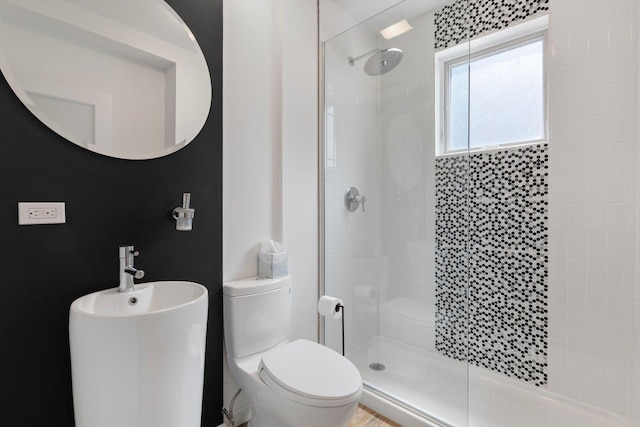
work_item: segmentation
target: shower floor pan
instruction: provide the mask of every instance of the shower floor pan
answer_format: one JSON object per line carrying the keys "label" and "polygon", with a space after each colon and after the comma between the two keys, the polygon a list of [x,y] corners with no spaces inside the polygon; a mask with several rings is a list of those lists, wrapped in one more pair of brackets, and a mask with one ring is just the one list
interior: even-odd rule
{"label": "shower floor pan", "polygon": [[[445,357],[433,352],[423,350],[383,336],[377,336],[364,343],[349,353],[348,357],[360,370],[364,383],[402,405],[386,402],[370,392],[363,396],[363,402],[374,410],[400,423],[410,415],[414,421],[415,416],[401,406],[407,406],[441,421],[446,425],[458,427],[564,427],[569,426],[592,427],[631,427],[631,423],[620,416],[502,376],[498,374]],[[380,363],[385,366],[385,370],[373,370],[368,366],[373,363]],[[467,421],[467,368],[469,372],[469,412]],[[439,425],[425,420],[423,426]],[[422,427],[411,421],[411,427]]]}

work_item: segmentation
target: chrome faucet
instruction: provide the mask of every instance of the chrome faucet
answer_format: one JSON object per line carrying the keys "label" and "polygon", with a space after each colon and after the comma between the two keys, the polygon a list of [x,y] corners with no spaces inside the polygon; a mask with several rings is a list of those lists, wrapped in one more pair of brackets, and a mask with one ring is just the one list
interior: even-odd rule
{"label": "chrome faucet", "polygon": [[119,251],[119,285],[118,290],[119,292],[132,291],[134,288],[133,278],[139,279],[143,278],[145,274],[143,270],[136,269],[134,266],[134,257],[139,255],[139,252],[134,250],[134,245],[129,245],[125,246],[120,246]]}

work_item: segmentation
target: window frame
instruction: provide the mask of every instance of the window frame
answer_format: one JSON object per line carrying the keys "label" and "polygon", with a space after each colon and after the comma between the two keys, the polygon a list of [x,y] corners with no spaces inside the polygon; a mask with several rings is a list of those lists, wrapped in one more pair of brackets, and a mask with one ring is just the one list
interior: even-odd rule
{"label": "window frame", "polygon": [[[436,113],[436,156],[458,155],[468,152],[479,152],[511,147],[547,143],[549,139],[548,59],[549,55],[548,30],[548,16],[544,15],[517,25],[512,26],[475,39],[468,43],[462,43],[435,53]],[[450,148],[449,130],[450,126],[450,73],[451,67],[458,66],[465,63],[469,66],[475,60],[481,59],[529,44],[534,43],[542,40],[543,58],[543,123],[544,137],[539,139],[470,147],[468,137],[467,148],[454,150]]]}

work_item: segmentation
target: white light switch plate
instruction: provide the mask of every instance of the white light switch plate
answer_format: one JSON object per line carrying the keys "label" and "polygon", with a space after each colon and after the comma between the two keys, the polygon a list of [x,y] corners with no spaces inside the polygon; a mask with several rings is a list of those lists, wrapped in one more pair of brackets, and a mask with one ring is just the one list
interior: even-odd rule
{"label": "white light switch plate", "polygon": [[51,224],[66,223],[65,202],[18,202],[18,221],[19,225]]}

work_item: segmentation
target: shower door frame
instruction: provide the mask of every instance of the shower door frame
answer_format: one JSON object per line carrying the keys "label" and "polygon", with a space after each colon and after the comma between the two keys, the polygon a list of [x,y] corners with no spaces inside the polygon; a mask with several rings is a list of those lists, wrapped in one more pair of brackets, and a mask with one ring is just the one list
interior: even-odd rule
{"label": "shower door frame", "polygon": [[[324,44],[321,40],[319,30],[317,39],[318,47],[318,135],[318,240],[318,290],[317,301],[325,294],[325,169],[326,165],[325,156],[326,152],[325,147],[325,80],[325,55]],[[325,345],[325,329],[324,322],[320,314],[316,312],[318,324],[318,340],[320,344]],[[320,28],[320,15],[318,12],[318,28]]]}

